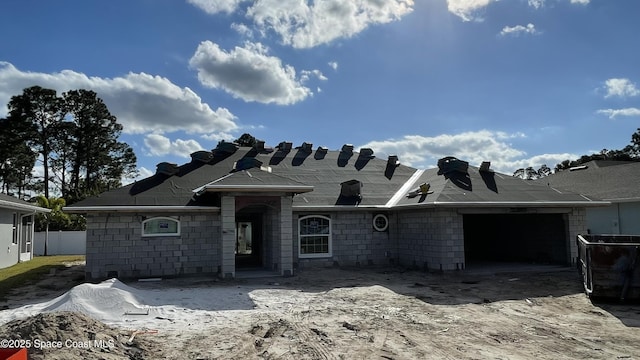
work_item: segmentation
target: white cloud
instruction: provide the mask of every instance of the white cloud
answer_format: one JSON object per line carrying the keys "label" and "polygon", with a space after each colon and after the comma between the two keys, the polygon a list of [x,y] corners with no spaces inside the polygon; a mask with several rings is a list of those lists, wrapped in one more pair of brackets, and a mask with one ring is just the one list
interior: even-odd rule
{"label": "white cloud", "polygon": [[248,42],[242,47],[236,47],[228,53],[211,41],[204,41],[198,47],[190,62],[190,66],[198,70],[198,79],[205,86],[224,90],[237,98],[250,102],[272,103],[287,105],[301,101],[312,95],[312,90],[302,85],[301,80],[296,78],[296,71],[291,65],[283,65],[279,58],[268,55],[268,49],[261,44]]}
{"label": "white cloud", "polygon": [[121,181],[123,186],[149,177],[153,175],[154,175],[154,171],[150,170],[145,167],[139,167],[137,168],[138,172],[138,175],[134,178],[122,178]]}
{"label": "white cloud", "polygon": [[216,143],[222,140],[228,141],[232,141],[236,139],[237,137],[232,134],[223,132],[218,132],[220,133],[214,133],[208,134],[201,137],[207,140],[215,141]]}
{"label": "white cloud", "polygon": [[[483,19],[479,13],[490,4],[499,0],[447,0],[448,10],[452,13],[459,17],[464,21],[482,21]],[[528,5],[537,9],[544,7],[547,0],[527,0]],[[584,5],[589,4],[590,0],[570,0],[570,4],[579,4]]]}
{"label": "white cloud", "polygon": [[396,154],[402,163],[422,168],[434,166],[440,158],[447,156],[454,156],[468,162],[473,165],[478,166],[484,161],[491,161],[493,168],[511,173],[517,168],[514,164],[526,155],[525,152],[512,147],[506,140],[525,136],[521,134],[510,134],[485,130],[473,132],[467,132],[451,135],[445,134],[432,137],[428,137],[417,135],[408,135],[400,139],[392,139],[381,141],[374,141],[360,146],[370,148],[385,155]]}
{"label": "white cloud", "polygon": [[247,24],[237,23],[231,23],[231,28],[237,32],[239,34],[246,37],[247,38],[253,38],[253,30],[246,25]]}
{"label": "white cloud", "polygon": [[533,7],[537,9],[538,9],[544,6],[545,4],[545,0],[528,0],[528,2],[529,6]]}
{"label": "white cloud", "polygon": [[448,156],[453,156],[468,162],[474,166],[478,166],[484,161],[491,161],[491,168],[499,172],[510,175],[517,169],[531,167],[538,170],[543,164],[553,169],[555,165],[565,160],[578,158],[578,155],[568,153],[550,154],[544,154],[527,157],[525,152],[514,147],[508,141],[513,139],[527,137],[521,133],[515,133],[511,134],[497,131],[481,130],[473,132],[466,132],[458,134],[444,134],[432,137],[428,137],[417,135],[407,135],[400,139],[392,139],[381,141],[374,141],[360,146],[374,149],[378,156],[397,155],[401,163],[419,168],[432,168],[436,166],[438,159]]}
{"label": "white cloud", "polygon": [[226,13],[233,13],[238,7],[241,3],[248,0],[187,0],[187,2],[201,9],[209,14],[214,14],[223,12]]}
{"label": "white cloud", "polygon": [[533,24],[530,23],[525,26],[521,25],[517,25],[512,27],[506,26],[501,30],[500,35],[504,36],[509,35],[517,36],[523,33],[528,34],[536,34],[538,33]]}
{"label": "white cloud", "polygon": [[537,155],[527,158],[516,160],[510,163],[508,167],[504,168],[507,170],[506,174],[511,174],[518,169],[525,169],[532,166],[535,170],[539,169],[542,165],[546,165],[553,170],[555,166],[565,160],[573,160],[578,158],[581,156],[576,154],[568,153],[560,153],[558,154],[545,154]]}
{"label": "white cloud", "polygon": [[[66,70],[52,74],[21,71],[8,62],[0,62],[0,103],[7,104],[12,96],[21,94],[24,88],[36,85],[56,90],[60,94],[68,90],[79,89],[94,90],[124,127],[123,133],[159,133],[179,131],[190,133],[206,134],[218,132],[229,132],[238,128],[235,122],[236,117],[226,108],[211,109],[199,96],[187,87],[181,88],[165,78],[141,73],[130,73],[123,77],[110,78],[90,77],[82,73]],[[1,108],[0,116],[6,116],[6,108]]]}
{"label": "white cloud", "polygon": [[616,96],[620,97],[635,96],[640,95],[640,91],[635,84],[628,79],[624,78],[612,78],[605,81],[605,88],[607,92],[605,98]]}
{"label": "white cloud", "polygon": [[316,0],[310,3],[306,0],[258,0],[247,9],[247,16],[252,19],[264,35],[272,31],[281,37],[283,43],[298,48],[308,48],[331,42],[336,39],[352,37],[372,25],[386,23],[397,20],[403,16],[413,11],[414,0]]}
{"label": "white cloud", "polygon": [[169,138],[159,134],[150,134],[145,136],[144,143],[149,154],[155,156],[161,156],[169,154],[181,157],[188,158],[192,153],[204,149],[196,140],[186,140],[178,139],[172,142]]}
{"label": "white cloud", "polygon": [[633,117],[634,116],[640,116],[640,109],[638,108],[624,108],[622,109],[602,109],[597,111],[597,113],[606,115],[611,119],[613,119],[619,116]]}
{"label": "white cloud", "polygon": [[333,70],[337,71],[338,67],[338,63],[334,61],[329,62],[328,64]]}
{"label": "white cloud", "polygon": [[448,10],[452,13],[460,17],[464,21],[471,21],[473,20],[478,21],[482,19],[477,15],[478,11],[484,8],[493,2],[498,0],[447,0]]}
{"label": "white cloud", "polygon": [[324,81],[328,80],[328,78],[322,74],[323,73],[319,70],[310,70],[312,71],[307,70],[303,70],[302,72],[301,70],[301,75],[300,79],[301,83],[305,83],[305,82],[309,81],[312,76],[320,80]]}

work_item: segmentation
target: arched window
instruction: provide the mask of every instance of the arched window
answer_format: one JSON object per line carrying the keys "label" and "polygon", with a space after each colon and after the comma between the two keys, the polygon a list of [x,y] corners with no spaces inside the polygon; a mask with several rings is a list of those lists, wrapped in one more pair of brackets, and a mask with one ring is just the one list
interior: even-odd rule
{"label": "arched window", "polygon": [[147,219],[142,222],[142,236],[176,236],[180,235],[180,224],[179,220],[173,218],[165,217],[156,217]]}
{"label": "arched window", "polygon": [[329,217],[317,215],[312,215],[299,218],[299,258],[329,257],[332,253],[331,228],[331,220]]}

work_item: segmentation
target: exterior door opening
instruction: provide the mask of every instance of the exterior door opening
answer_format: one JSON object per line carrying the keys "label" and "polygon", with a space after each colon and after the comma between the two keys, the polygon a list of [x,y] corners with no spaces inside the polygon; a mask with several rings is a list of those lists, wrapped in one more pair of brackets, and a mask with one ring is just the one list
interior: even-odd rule
{"label": "exterior door opening", "polygon": [[20,240],[21,242],[20,247],[20,261],[29,261],[32,257],[33,226],[33,218],[30,214],[26,216],[22,216],[21,225],[22,225],[21,229]]}
{"label": "exterior door opening", "polygon": [[252,255],[252,226],[251,222],[238,222],[236,226],[237,226],[236,253],[238,255]]}
{"label": "exterior door opening", "polygon": [[261,214],[237,215],[236,226],[236,245],[235,249],[236,263],[236,268],[258,268],[263,266],[262,255],[263,251],[262,222]]}

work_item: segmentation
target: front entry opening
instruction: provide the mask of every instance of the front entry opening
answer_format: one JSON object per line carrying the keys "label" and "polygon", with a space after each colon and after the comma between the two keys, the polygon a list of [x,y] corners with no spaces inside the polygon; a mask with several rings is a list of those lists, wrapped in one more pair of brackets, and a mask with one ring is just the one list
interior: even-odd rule
{"label": "front entry opening", "polygon": [[262,231],[261,218],[258,214],[245,217],[238,218],[236,222],[236,246],[235,250],[236,258],[236,267],[242,268],[257,267],[262,267]]}
{"label": "front entry opening", "polygon": [[238,222],[237,225],[236,253],[238,255],[252,255],[252,226],[251,222]]}

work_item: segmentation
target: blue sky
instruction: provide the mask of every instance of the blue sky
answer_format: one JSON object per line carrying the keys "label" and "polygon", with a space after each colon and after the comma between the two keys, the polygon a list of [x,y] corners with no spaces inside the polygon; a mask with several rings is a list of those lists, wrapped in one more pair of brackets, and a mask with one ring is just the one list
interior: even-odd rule
{"label": "blue sky", "polygon": [[0,116],[6,116],[6,103],[26,87],[37,85],[62,91],[84,88],[96,91],[125,128],[121,139],[133,146],[141,176],[152,175],[158,162],[186,163],[192,151],[213,149],[220,140],[233,140],[247,132],[275,147],[281,140],[339,149],[345,143],[372,148],[379,157],[397,153],[402,163],[428,169],[444,156],[455,156],[476,165],[490,160],[493,168],[509,174],[522,167],[554,164],[604,149],[622,149],[640,125],[640,50],[638,44],[640,4],[637,0],[256,0],[174,0],[50,1],[10,0],[0,2]]}

